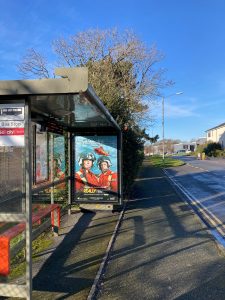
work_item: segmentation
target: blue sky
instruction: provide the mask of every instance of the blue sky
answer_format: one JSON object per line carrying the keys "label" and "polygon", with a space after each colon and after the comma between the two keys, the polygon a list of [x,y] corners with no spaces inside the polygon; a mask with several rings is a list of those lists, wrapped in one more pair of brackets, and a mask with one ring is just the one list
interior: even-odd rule
{"label": "blue sky", "polygon": [[[205,135],[205,130],[225,122],[225,113],[224,109],[225,99],[225,0],[219,0],[115,0],[111,1],[101,0],[84,0],[80,1],[72,0],[61,1],[57,0],[0,0],[0,80],[21,78],[15,67],[21,60],[27,49],[32,47],[42,52],[52,62],[51,49],[51,41],[58,37],[65,37],[90,28],[97,28],[104,29],[116,27],[120,30],[131,29],[148,45],[156,44],[158,49],[164,53],[165,57],[159,66],[167,69],[167,78],[175,82],[174,86],[164,90],[165,100],[165,137],[187,140]],[[156,118],[155,125],[149,131],[150,135],[158,134],[162,137],[160,102],[153,112]],[[183,95],[166,97],[178,91],[183,91]]]}

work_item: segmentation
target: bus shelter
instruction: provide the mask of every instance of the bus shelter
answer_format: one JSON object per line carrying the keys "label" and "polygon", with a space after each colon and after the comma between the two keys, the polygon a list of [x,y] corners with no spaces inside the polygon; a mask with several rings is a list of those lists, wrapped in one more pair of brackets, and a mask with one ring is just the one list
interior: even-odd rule
{"label": "bus shelter", "polygon": [[[32,240],[34,236],[34,223],[41,225],[40,215],[50,211],[53,219],[59,217],[55,215],[55,211],[59,206],[61,211],[70,213],[71,205],[75,203],[86,205],[96,205],[110,208],[122,204],[121,139],[121,130],[88,82],[88,68],[77,68],[71,69],[61,68],[55,70],[55,75],[61,77],[52,79],[0,81],[0,222],[0,296],[31,298],[32,286]],[[10,271],[11,249],[9,236],[14,239],[16,232],[23,232],[26,254],[26,275],[21,284],[8,280]],[[36,225],[37,234],[41,232],[42,227]],[[24,241],[19,240],[18,245]]]}

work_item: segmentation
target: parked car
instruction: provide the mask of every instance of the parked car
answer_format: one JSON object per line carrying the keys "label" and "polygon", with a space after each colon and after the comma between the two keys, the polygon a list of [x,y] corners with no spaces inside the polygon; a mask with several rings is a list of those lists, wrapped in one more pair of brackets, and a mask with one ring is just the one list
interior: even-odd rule
{"label": "parked car", "polygon": [[182,150],[178,150],[177,153],[178,154],[189,154],[192,152],[190,150],[180,149]]}
{"label": "parked car", "polygon": [[186,152],[186,150],[184,149],[180,149],[182,150],[178,150],[177,153],[178,154],[185,154]]}

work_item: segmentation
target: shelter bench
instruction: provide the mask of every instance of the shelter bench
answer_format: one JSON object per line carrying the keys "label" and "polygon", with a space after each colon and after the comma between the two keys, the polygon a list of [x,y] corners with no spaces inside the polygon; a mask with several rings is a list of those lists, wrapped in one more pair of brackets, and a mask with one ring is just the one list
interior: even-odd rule
{"label": "shelter bench", "polygon": [[[10,241],[24,231],[27,225],[23,222],[16,225],[8,229],[0,234],[0,275],[4,276],[8,276],[10,272]],[[49,204],[42,208],[41,205],[36,204],[32,206],[32,224],[41,224],[42,219],[50,214],[51,214],[51,222],[52,230],[57,233],[60,226],[60,206],[57,204]]]}

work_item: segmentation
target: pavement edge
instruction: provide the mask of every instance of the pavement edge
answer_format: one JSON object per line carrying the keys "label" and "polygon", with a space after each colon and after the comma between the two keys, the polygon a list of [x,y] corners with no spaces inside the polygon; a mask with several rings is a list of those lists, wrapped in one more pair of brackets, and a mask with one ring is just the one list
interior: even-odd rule
{"label": "pavement edge", "polygon": [[102,276],[104,275],[104,271],[105,271],[108,259],[109,259],[110,253],[113,247],[116,237],[117,234],[123,218],[127,202],[126,200],[121,211],[116,225],[110,240],[106,250],[105,254],[98,271],[93,284],[89,293],[87,300],[95,300],[100,289]]}

